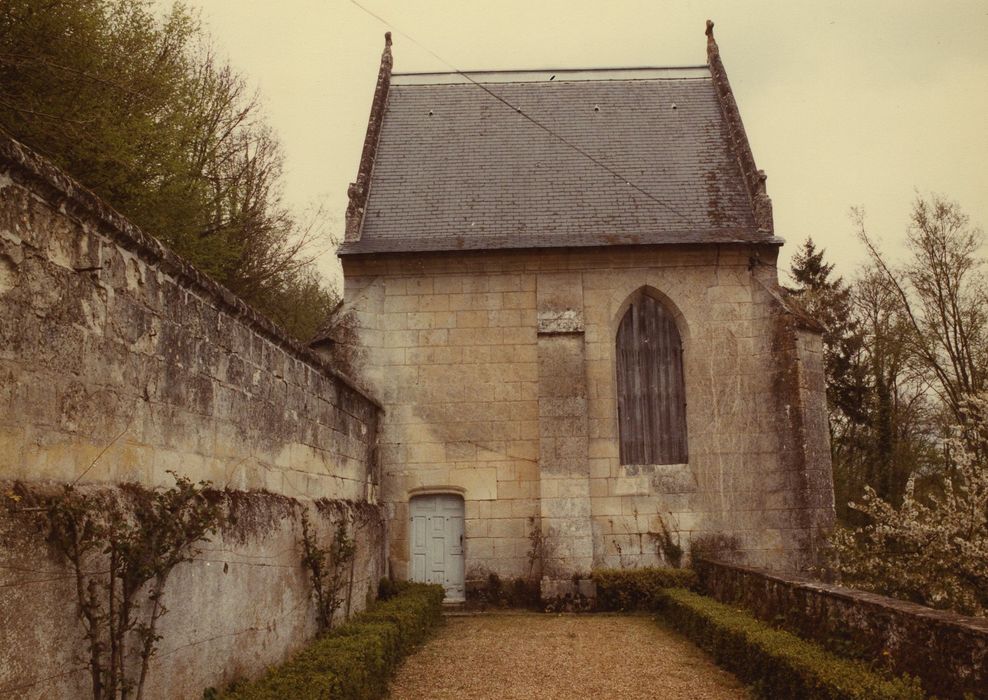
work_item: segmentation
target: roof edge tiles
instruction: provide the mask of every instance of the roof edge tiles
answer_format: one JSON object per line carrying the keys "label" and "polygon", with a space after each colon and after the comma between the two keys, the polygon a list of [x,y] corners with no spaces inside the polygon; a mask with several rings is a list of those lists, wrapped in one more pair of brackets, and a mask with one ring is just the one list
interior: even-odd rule
{"label": "roof edge tiles", "polygon": [[774,230],[774,224],[771,200],[766,191],[766,182],[767,176],[764,171],[757,168],[732,90],[720,55],[719,48],[714,37],[714,22],[707,19],[706,27],[708,63],[722,111],[730,133],[731,140],[751,202],[755,220],[760,230],[771,234]]}
{"label": "roof edge tiles", "polygon": [[649,235],[607,234],[576,234],[565,237],[551,234],[521,237],[511,234],[491,235],[482,237],[468,236],[455,236],[441,240],[430,237],[404,237],[400,248],[396,248],[391,239],[345,242],[338,249],[339,257],[386,254],[400,254],[434,252],[480,252],[490,250],[545,250],[565,248],[588,248],[629,246],[724,245],[760,245],[777,247],[784,244],[784,239],[749,229],[716,229],[704,231],[664,231]]}
{"label": "roof edge tiles", "polygon": [[581,250],[630,248],[641,250],[651,247],[672,248],[706,248],[712,246],[737,246],[750,248],[771,247],[778,248],[786,243],[781,237],[760,235],[734,236],[720,235],[703,238],[693,235],[672,240],[661,240],[644,242],[599,240],[584,242],[563,242],[550,239],[541,244],[486,246],[465,246],[461,248],[443,247],[432,245],[430,240],[423,241],[426,245],[420,249],[415,247],[416,240],[410,246],[397,250],[391,247],[374,244],[355,247],[351,250],[341,252],[339,257],[354,261],[369,258],[375,259],[388,257],[401,258],[405,256],[421,257],[426,255],[433,256],[499,253],[549,252],[554,250],[577,249]]}
{"label": "roof edge tiles", "polygon": [[385,32],[385,47],[383,51],[369,119],[356,180],[348,186],[348,205],[345,217],[345,241],[358,241],[370,187],[370,179],[376,156],[376,152],[387,103],[393,65],[391,32]]}

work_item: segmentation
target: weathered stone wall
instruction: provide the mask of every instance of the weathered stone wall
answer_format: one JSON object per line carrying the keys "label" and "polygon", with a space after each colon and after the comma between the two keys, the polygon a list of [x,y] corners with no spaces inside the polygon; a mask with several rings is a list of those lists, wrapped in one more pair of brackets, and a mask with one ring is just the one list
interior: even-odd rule
{"label": "weathered stone wall", "polygon": [[536,343],[535,278],[517,271],[500,274],[474,274],[454,268],[436,275],[418,263],[390,263],[396,274],[388,275],[388,263],[371,263],[357,270],[345,260],[346,300],[357,313],[361,339],[366,345],[365,379],[386,406],[381,435],[382,500],[388,509],[391,532],[391,557],[397,577],[407,576],[409,500],[412,491],[453,486],[464,490],[466,512],[467,577],[481,577],[486,569],[514,576],[528,573],[529,534],[539,526],[539,491],[538,352]]}
{"label": "weathered stone wall", "polygon": [[797,410],[802,422],[800,453],[801,457],[797,470],[804,475],[806,480],[802,489],[807,498],[804,508],[806,530],[813,535],[806,544],[808,556],[813,563],[819,563],[821,558],[819,549],[822,539],[819,534],[833,527],[835,508],[829,421],[827,406],[825,362],[821,333],[805,328],[798,328],[795,341],[799,372],[799,401]]}
{"label": "weathered stone wall", "polygon": [[224,487],[264,490],[293,497],[365,499],[377,478],[371,468],[378,408],[366,395],[233,296],[123,220],[69,180],[9,142],[0,145],[0,388],[0,478],[97,482],[135,481],[150,486],[171,484],[168,469]]}
{"label": "weathered stone wall", "polygon": [[[171,471],[240,494],[264,490],[270,499],[290,498],[309,508],[316,498],[356,504],[375,501],[379,480],[376,458],[376,433],[380,407],[369,395],[230,294],[112,211],[90,193],[15,142],[0,139],[0,482],[22,481],[30,487],[74,483],[89,489],[132,481],[148,487],[172,485]],[[313,632],[313,610],[300,563],[297,517],[270,517],[268,530],[245,539],[234,530],[208,546],[210,558],[184,565],[167,587],[172,611],[163,619],[162,662],[155,671],[156,697],[197,697],[203,687],[229,679],[235,671],[259,672],[303,643]],[[20,541],[16,525],[6,521],[0,547],[0,690],[71,670],[70,657],[79,651],[73,594],[65,586],[64,573],[39,544]],[[383,574],[382,521],[359,540],[361,586]],[[24,696],[52,697],[51,686],[35,684]],[[0,493],[1,513],[11,504],[4,488]]]}
{"label": "weathered stone wall", "polygon": [[784,575],[733,565],[698,559],[694,564],[705,592],[723,602],[743,606],[762,620],[778,622],[799,635],[828,644],[836,641],[846,648],[849,644],[867,657],[889,665],[896,673],[918,675],[928,692],[942,698],[959,698],[969,693],[978,698],[988,697],[988,620],[963,616],[873,594],[823,583],[788,574]]}
{"label": "weathered stone wall", "polygon": [[[335,501],[303,501],[265,493],[222,493],[224,512],[232,515],[235,521],[200,547],[202,553],[190,562],[179,564],[168,579],[163,600],[168,610],[157,626],[162,638],[150,667],[147,698],[199,698],[206,687],[222,688],[233,680],[257,675],[306,643],[317,632],[316,613],[308,571],[302,566],[301,515],[306,510],[316,539],[325,547],[331,540],[337,523],[345,520],[356,544],[352,584],[347,597],[352,611],[362,610],[375,593],[383,568],[385,524],[379,507]],[[45,544],[32,512],[19,513],[0,508],[0,620],[0,697],[35,699],[91,697],[90,674],[86,664],[88,649],[75,609],[76,591],[72,573]],[[88,493],[113,487],[89,485],[79,488]],[[10,482],[0,482],[0,495],[10,492]],[[345,616],[346,604],[342,606],[337,618]]]}
{"label": "weathered stone wall", "polygon": [[[455,485],[466,490],[466,570],[519,577],[529,571],[530,531],[552,520],[562,528],[553,544],[579,559],[584,535],[577,526],[589,493],[593,567],[660,564],[663,524],[685,550],[698,535],[724,535],[740,561],[781,569],[805,567],[814,527],[832,517],[825,480],[808,481],[807,467],[829,471],[806,446],[827,443],[826,422],[792,423],[804,402],[819,401],[815,374],[803,372],[801,362],[813,362],[812,337],[803,350],[796,347],[798,328],[775,289],[775,248],[753,249],[747,246],[665,247],[344,258],[347,305],[356,312],[366,349],[365,376],[387,408],[382,429],[383,498],[392,519],[391,558],[397,576],[407,573],[407,498],[416,490]],[[632,293],[647,285],[675,314],[683,341],[690,464],[621,466],[617,436],[614,346],[617,325]],[[548,300],[560,294],[568,300],[557,310]],[[812,518],[811,503],[824,503]],[[751,266],[755,254],[766,264]]]}
{"label": "weathered stone wall", "polygon": [[592,568],[594,555],[589,460],[588,401],[583,286],[580,272],[544,273],[537,278],[536,312],[537,318],[539,459],[539,499],[542,534],[551,545],[543,555],[543,574],[550,580],[570,579],[573,574],[584,574]]}

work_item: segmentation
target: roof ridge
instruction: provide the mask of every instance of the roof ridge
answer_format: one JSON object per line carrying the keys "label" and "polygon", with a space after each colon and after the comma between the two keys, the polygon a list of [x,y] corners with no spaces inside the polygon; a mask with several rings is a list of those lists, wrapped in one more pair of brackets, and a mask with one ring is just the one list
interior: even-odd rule
{"label": "roof ridge", "polygon": [[592,68],[587,69],[573,68],[555,69],[551,68],[523,70],[493,70],[393,73],[392,86],[454,85],[469,84],[480,85],[499,84],[585,82],[643,81],[711,79],[709,65],[694,65],[692,66],[666,67]]}
{"label": "roof ridge", "polygon": [[460,75],[465,74],[518,73],[553,72],[603,72],[618,71],[673,70],[707,68],[707,64],[684,64],[682,65],[658,66],[635,66],[583,67],[547,67],[516,69],[488,69],[443,71],[396,71],[391,75],[398,76],[429,75]]}

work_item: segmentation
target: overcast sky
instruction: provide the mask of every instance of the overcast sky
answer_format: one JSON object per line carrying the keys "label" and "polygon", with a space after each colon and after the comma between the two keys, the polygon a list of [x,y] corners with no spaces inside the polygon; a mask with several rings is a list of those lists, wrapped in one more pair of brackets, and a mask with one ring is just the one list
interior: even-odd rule
{"label": "overcast sky", "polygon": [[[783,262],[808,235],[825,247],[841,273],[849,277],[865,258],[847,215],[850,206],[864,206],[871,228],[893,255],[899,252],[915,190],[941,192],[960,202],[975,223],[988,224],[988,3],[981,1],[868,0],[795,2],[716,2],[537,0],[430,2],[360,0],[361,4],[391,23],[388,28],[347,0],[185,0],[200,13],[219,50],[261,92],[265,114],[282,141],[286,157],[286,198],[297,211],[323,200],[341,233],[347,185],[355,176],[386,29],[394,31],[395,72],[450,70],[403,33],[460,69],[495,69],[694,65],[706,63],[704,26],[707,17],[717,22],[715,32],[758,166],[766,171],[775,213],[776,233],[786,239]],[[338,281],[334,251],[322,255],[320,269]]]}

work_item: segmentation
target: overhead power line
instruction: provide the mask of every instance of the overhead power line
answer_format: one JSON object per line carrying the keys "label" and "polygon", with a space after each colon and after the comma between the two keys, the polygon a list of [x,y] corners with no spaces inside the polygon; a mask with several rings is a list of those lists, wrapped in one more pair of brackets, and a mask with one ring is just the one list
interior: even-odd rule
{"label": "overhead power line", "polygon": [[581,155],[625,184],[657,204],[688,222],[692,223],[689,218],[670,205],[633,182],[624,175],[602,162],[577,144],[572,142],[490,89],[485,85],[475,80],[467,73],[461,70],[431,49],[397,27],[392,23],[355,0],[350,0],[351,4],[414,44],[447,67],[453,72],[461,76],[499,102],[503,104],[552,137]]}

